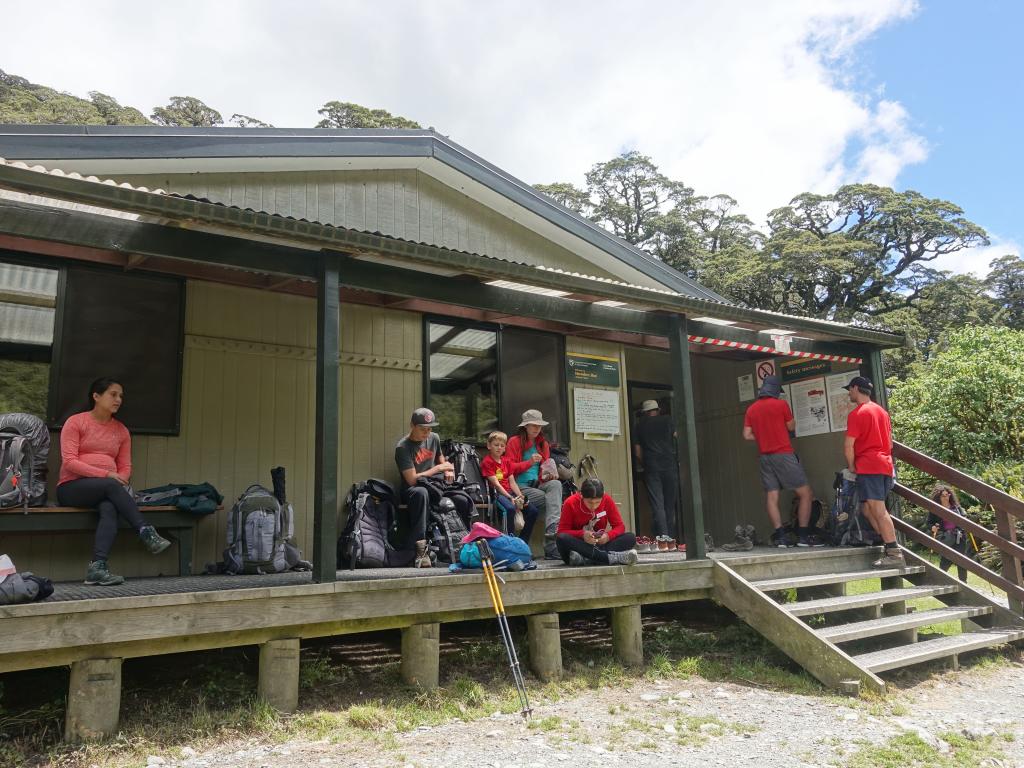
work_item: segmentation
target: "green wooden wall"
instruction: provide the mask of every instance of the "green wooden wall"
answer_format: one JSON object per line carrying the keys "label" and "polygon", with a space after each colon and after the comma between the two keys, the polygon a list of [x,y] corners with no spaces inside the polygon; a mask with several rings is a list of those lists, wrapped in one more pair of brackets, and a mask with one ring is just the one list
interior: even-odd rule
{"label": "green wooden wall", "polygon": [[[605,277],[615,277],[586,260],[431,177],[416,170],[355,170],[275,173],[218,173],[117,176],[118,180],[181,194],[190,194],[227,204],[362,230],[374,231],[406,239],[531,264],[539,264]],[[630,281],[658,287],[656,283],[636,272]]]}

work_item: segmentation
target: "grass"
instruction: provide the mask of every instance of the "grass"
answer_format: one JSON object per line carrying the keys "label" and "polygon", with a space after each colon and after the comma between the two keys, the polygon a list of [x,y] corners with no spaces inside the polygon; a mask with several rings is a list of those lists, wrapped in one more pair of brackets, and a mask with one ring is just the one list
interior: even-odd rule
{"label": "grass", "polygon": [[975,768],[984,760],[1003,760],[1007,757],[1003,749],[1006,739],[998,736],[990,736],[978,739],[971,739],[959,733],[941,733],[936,736],[950,746],[948,752],[944,752],[912,733],[904,733],[881,744],[866,746],[846,757],[845,762],[841,763],[843,768]]}

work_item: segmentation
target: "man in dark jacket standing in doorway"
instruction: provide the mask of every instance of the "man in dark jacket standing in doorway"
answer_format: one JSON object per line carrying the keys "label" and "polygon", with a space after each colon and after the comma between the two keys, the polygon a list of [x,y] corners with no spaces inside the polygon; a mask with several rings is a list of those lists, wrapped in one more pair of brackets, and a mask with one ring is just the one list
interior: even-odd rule
{"label": "man in dark jacket standing in doorway", "polygon": [[661,414],[659,404],[654,400],[645,400],[641,407],[642,413],[638,421],[634,438],[634,449],[638,471],[642,471],[651,509],[655,537],[669,535],[670,518],[674,521],[679,487],[678,466],[674,442],[676,434],[671,417]]}

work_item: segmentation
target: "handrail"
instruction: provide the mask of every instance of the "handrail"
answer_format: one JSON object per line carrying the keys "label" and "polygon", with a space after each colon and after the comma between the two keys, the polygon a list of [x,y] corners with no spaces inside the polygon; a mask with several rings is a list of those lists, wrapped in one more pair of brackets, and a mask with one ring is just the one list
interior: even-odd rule
{"label": "handrail", "polygon": [[902,521],[895,521],[899,529],[934,552],[979,576],[989,583],[1006,590],[1011,608],[1018,613],[1024,613],[1024,574],[1022,568],[1024,549],[1018,544],[1015,518],[1024,520],[1024,502],[980,480],[899,442],[893,441],[892,457],[910,464],[920,471],[965,491],[992,507],[995,515],[996,528],[994,532],[948,509],[928,498],[898,483],[893,487],[896,493],[916,505],[992,544],[1002,555],[1002,576],[980,565],[967,565],[972,561]]}
{"label": "handrail", "polygon": [[1024,588],[1015,584],[1000,576],[976,561],[945,545],[902,519],[894,517],[893,521],[895,528],[925,547],[934,551],[957,566],[973,573],[989,583],[1007,592],[1008,596],[1024,603]]}
{"label": "handrail", "polygon": [[901,443],[893,441],[892,457],[903,461],[921,471],[967,492],[984,502],[992,506],[995,511],[1002,511],[1020,519],[1024,519],[1024,502],[980,480]]}

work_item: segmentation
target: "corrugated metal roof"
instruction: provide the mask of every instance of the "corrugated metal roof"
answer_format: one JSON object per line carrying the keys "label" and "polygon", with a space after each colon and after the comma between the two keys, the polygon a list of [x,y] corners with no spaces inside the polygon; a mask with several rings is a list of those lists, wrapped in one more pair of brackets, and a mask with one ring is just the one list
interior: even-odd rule
{"label": "corrugated metal roof", "polygon": [[[861,323],[844,324],[834,321],[757,309],[746,309],[726,302],[696,298],[670,290],[632,284],[616,279],[589,275],[583,273],[440,247],[433,244],[401,238],[375,231],[359,230],[244,207],[228,205],[192,195],[180,195],[127,183],[48,168],[0,158],[0,166],[29,171],[55,178],[65,178],[112,188],[112,194],[119,190],[142,194],[152,199],[178,200],[207,206],[232,214],[228,216],[207,217],[206,221],[217,227],[245,226],[254,219],[271,223],[274,236],[286,238],[317,238],[318,231],[348,233],[355,238],[376,239],[410,247],[402,251],[415,259],[422,248],[437,254],[450,254],[483,263],[505,264],[518,269],[517,280],[523,283],[522,275],[544,273],[555,276],[576,279],[594,284],[595,292],[600,285],[621,289],[631,294],[631,301],[626,305],[634,308],[644,308],[645,296],[650,298],[650,308],[672,309],[660,302],[658,298],[675,299],[699,306],[701,312],[726,316],[751,315],[742,321],[753,324],[776,323],[780,320],[789,320],[798,325],[813,325],[824,331],[844,335],[844,331],[856,330],[896,337],[891,331]],[[147,205],[148,209],[177,218],[183,215],[176,207]],[[110,215],[124,216],[123,208],[110,208]],[[114,199],[110,203],[131,206],[129,201]],[[555,287],[550,280],[544,280],[538,287]]]}

